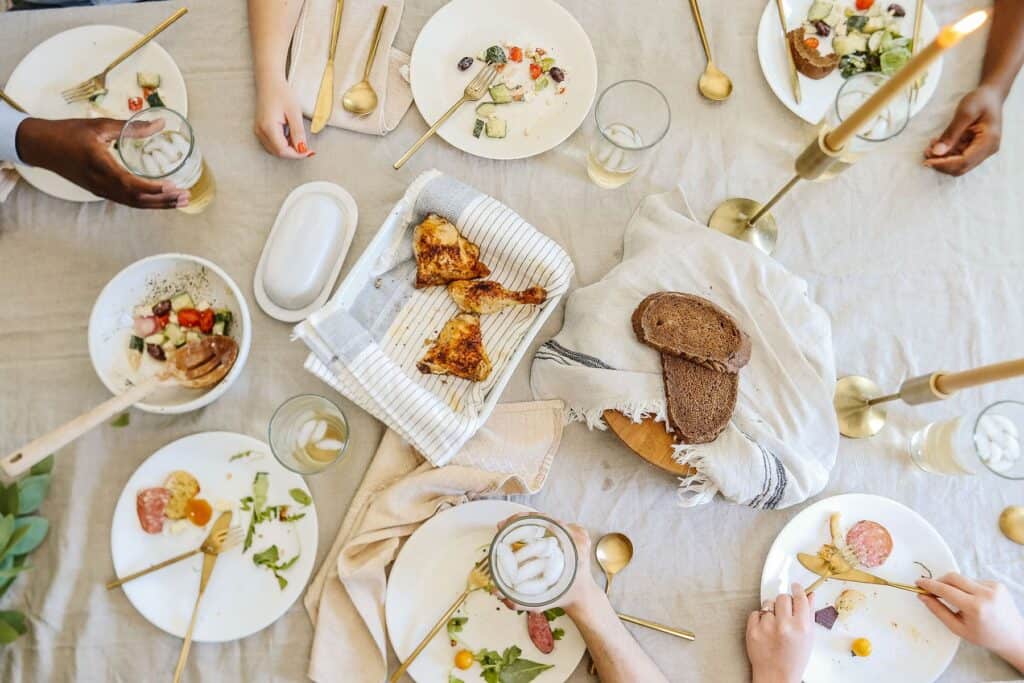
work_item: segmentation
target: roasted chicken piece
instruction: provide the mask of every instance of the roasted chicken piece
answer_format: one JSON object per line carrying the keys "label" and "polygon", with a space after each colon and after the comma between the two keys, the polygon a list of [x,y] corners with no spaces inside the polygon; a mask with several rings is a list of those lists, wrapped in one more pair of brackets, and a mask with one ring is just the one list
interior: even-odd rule
{"label": "roasted chicken piece", "polygon": [[544,288],[536,286],[520,291],[509,290],[499,283],[491,280],[459,280],[450,283],[446,289],[461,311],[480,314],[495,313],[509,306],[524,304],[541,305],[546,299],[547,293]]}
{"label": "roasted chicken piece", "polygon": [[435,214],[431,214],[415,228],[413,239],[414,254],[417,262],[417,275],[415,285],[418,289],[433,285],[444,285],[451,281],[472,279],[489,275],[491,270],[479,260],[479,247],[462,236],[454,225],[445,219]]}
{"label": "roasted chicken piece", "polygon": [[484,347],[479,316],[471,313],[460,313],[449,320],[445,325],[431,347],[416,366],[423,374],[446,374],[477,382],[485,380],[493,369]]}

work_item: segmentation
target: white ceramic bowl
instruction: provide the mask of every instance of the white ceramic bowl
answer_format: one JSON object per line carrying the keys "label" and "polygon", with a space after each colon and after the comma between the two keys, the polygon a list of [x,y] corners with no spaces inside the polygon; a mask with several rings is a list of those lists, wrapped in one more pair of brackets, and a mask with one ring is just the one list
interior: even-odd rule
{"label": "white ceramic bowl", "polygon": [[233,322],[228,334],[239,343],[239,354],[230,372],[220,383],[206,390],[189,389],[174,385],[160,388],[134,407],[147,412],[162,414],[177,414],[189,412],[208,405],[225,393],[242,372],[250,350],[252,329],[250,313],[243,294],[233,280],[220,268],[206,259],[179,253],[168,253],[145,258],[130,265],[117,274],[102,290],[91,312],[88,331],[89,353],[96,373],[111,392],[120,393],[130,384],[156,373],[164,366],[143,353],[143,361],[138,370],[130,368],[127,351],[134,309],[155,299],[157,295],[172,294],[177,291],[187,291],[198,301],[208,301],[216,308],[227,308],[233,313]]}

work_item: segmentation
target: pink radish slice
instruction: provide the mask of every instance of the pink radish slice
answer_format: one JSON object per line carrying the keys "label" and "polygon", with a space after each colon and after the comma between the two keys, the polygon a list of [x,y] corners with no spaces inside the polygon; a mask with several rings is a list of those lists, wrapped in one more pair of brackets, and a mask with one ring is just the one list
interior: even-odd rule
{"label": "pink radish slice", "polygon": [[150,316],[151,317],[136,317],[133,322],[133,328],[135,335],[144,338],[156,332],[157,328],[157,323],[155,318]]}

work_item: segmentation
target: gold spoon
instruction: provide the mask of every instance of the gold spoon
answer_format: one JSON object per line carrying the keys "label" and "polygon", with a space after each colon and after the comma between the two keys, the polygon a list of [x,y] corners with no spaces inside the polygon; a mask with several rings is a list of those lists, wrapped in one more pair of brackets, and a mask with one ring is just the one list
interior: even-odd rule
{"label": "gold spoon", "polygon": [[1018,544],[1024,544],[1024,507],[1020,506],[1009,506],[1002,511],[999,518],[999,528],[1006,538]]}
{"label": "gold spoon", "polygon": [[720,101],[727,99],[731,94],[733,85],[728,76],[714,65],[710,48],[697,0],[689,0],[707,61],[707,65],[698,82],[698,88],[702,95],[711,100]]}
{"label": "gold spoon", "polygon": [[344,109],[359,116],[367,116],[377,107],[378,97],[368,79],[377,51],[384,19],[388,9],[386,5],[382,5],[379,14],[371,46],[364,69],[363,80],[350,87],[343,96],[342,105]]}

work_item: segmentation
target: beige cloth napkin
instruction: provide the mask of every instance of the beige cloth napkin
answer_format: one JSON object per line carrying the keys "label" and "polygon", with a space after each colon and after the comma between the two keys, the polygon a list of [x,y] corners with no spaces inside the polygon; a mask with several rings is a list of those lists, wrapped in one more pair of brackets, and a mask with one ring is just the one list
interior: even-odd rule
{"label": "beige cloth napkin", "polygon": [[[328,125],[368,134],[384,135],[396,127],[412,102],[411,87],[401,72],[410,60],[408,55],[392,47],[400,23],[404,5],[403,0],[345,0],[335,60],[334,85],[334,106]],[[299,98],[303,112],[308,117],[312,116],[328,55],[336,0],[306,0],[293,38],[288,79]],[[381,4],[388,6],[377,54],[371,70],[370,81],[379,98],[378,109],[362,119],[346,111],[341,105],[341,97],[348,88],[361,80]]]}
{"label": "beige cloth napkin", "polygon": [[499,404],[481,429],[445,467],[436,468],[420,456],[393,431],[386,431],[362,484],[357,491],[332,548],[307,590],[304,602],[315,629],[308,676],[316,682],[378,683],[387,677],[388,648],[384,612],[386,585],[385,571],[397,555],[401,543],[423,523],[439,511],[483,496],[534,493],[543,485],[560,442],[564,420],[561,400]]}

